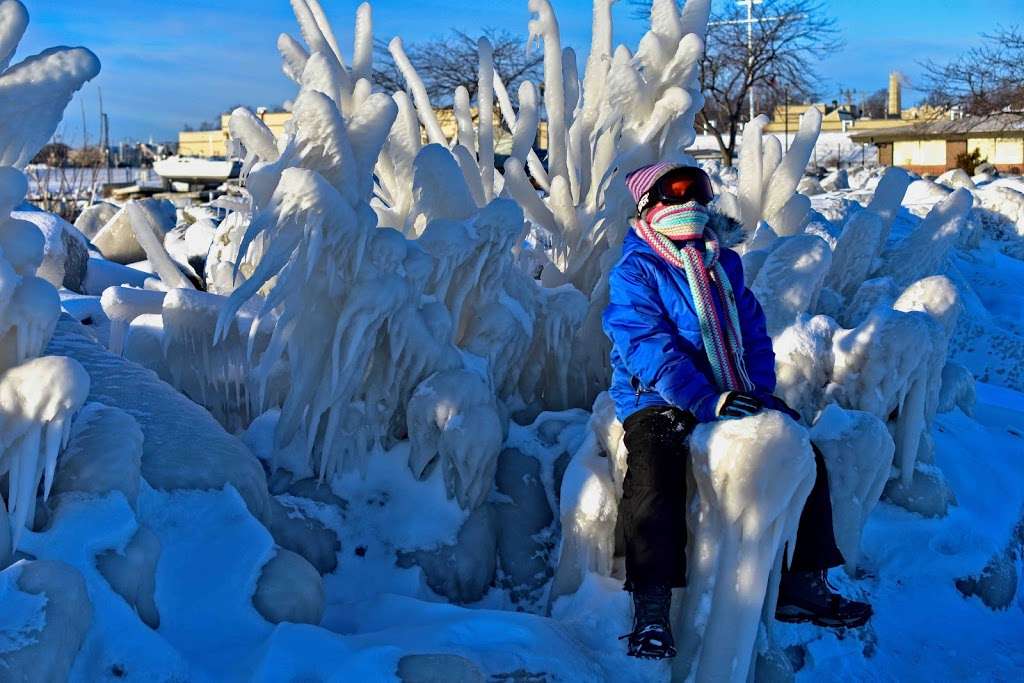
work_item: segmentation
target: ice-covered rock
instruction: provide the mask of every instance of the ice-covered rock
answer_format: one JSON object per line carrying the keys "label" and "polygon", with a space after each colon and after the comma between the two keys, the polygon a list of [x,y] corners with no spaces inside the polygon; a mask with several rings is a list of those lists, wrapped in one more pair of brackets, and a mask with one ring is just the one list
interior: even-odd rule
{"label": "ice-covered rock", "polygon": [[958,363],[951,361],[945,364],[942,371],[942,380],[938,403],[937,412],[948,412],[958,407],[968,416],[972,416],[976,400],[975,377],[966,367]]}
{"label": "ice-covered rock", "polygon": [[907,484],[904,477],[892,479],[887,482],[882,496],[886,501],[922,516],[934,518],[947,516],[949,506],[956,503],[956,498],[941,472],[937,468],[917,463],[912,473],[912,480]]}
{"label": "ice-covered rock", "polygon": [[799,181],[796,191],[803,195],[808,196],[823,194],[825,190],[817,178],[809,176],[805,176]]}
{"label": "ice-covered rock", "polygon": [[54,496],[74,491],[101,495],[114,490],[121,491],[132,506],[136,506],[141,480],[140,468],[143,449],[143,435],[135,419],[123,410],[95,403],[88,403],[74,420],[67,446],[56,474],[52,490]]}
{"label": "ice-covered rock", "polygon": [[983,218],[992,218],[996,220],[983,220],[983,226],[988,236],[998,239],[1006,239],[1012,237],[1024,237],[1024,192],[1010,187],[994,185],[989,185],[976,190],[972,193],[976,201],[974,212],[981,212]]}
{"label": "ice-covered rock", "polygon": [[320,576],[316,569],[300,555],[279,547],[275,555],[263,567],[253,597],[253,603],[259,613],[271,623],[290,622],[318,625],[323,615],[324,607],[324,590]]}
{"label": "ice-covered rock", "polygon": [[85,639],[93,617],[93,609],[82,574],[64,562],[40,560],[19,562],[0,572],[0,604],[4,605],[4,626],[0,631],[0,678],[13,681],[67,681],[73,663]]}
{"label": "ice-covered rock", "polygon": [[494,504],[496,514],[499,565],[502,571],[502,585],[508,589],[513,602],[530,600],[535,592],[547,583],[551,574],[549,558],[553,543],[553,530],[549,528],[554,518],[542,478],[540,462],[514,448],[505,448],[499,457],[495,483],[498,493],[508,497],[508,502],[501,501]]}
{"label": "ice-covered rock", "polygon": [[337,568],[338,562],[337,554],[342,545],[335,531],[326,527],[321,521],[307,517],[293,507],[283,504],[272,498],[269,504],[269,517],[263,521],[281,548],[298,554],[321,574],[329,574]]}
{"label": "ice-covered rock", "polygon": [[454,544],[443,545],[435,549],[398,553],[398,565],[402,567],[420,566],[429,589],[455,603],[472,603],[480,600],[494,581],[497,562],[497,527],[493,506],[488,502],[476,508],[468,517],[461,528]]}
{"label": "ice-covered rock", "polygon": [[502,424],[488,388],[479,375],[468,371],[458,370],[433,375],[418,386],[409,401],[407,416],[411,445],[409,459],[410,470],[419,478],[426,477],[436,465],[442,469],[449,496],[456,498],[465,509],[473,509],[484,499],[492,486],[502,439]]}
{"label": "ice-covered rock", "polygon": [[936,183],[947,187],[954,190],[960,188],[975,189],[975,184],[970,175],[964,170],[960,168],[953,168],[939,175],[935,180]]}
{"label": "ice-covered rock", "polygon": [[[104,257],[114,262],[126,265],[147,259],[146,252],[140,244],[132,226],[133,219],[130,215],[127,207],[122,207],[92,238],[92,242]],[[144,216],[161,230],[165,234],[175,226],[176,214],[174,206],[168,199],[143,199],[132,202],[137,216]]]}
{"label": "ice-covered rock", "polygon": [[935,204],[945,199],[953,190],[928,179],[917,179],[910,183],[902,200],[902,205],[906,207],[916,215],[923,216],[927,214]]}
{"label": "ice-covered rock", "polygon": [[849,189],[849,181],[847,169],[838,169],[829,173],[821,179],[820,183],[822,188],[827,192],[831,192]]}
{"label": "ice-covered rock", "polygon": [[408,654],[399,659],[396,674],[401,683],[484,683],[487,679],[477,666],[464,657],[454,654]]}
{"label": "ice-covered rock", "polygon": [[93,239],[103,226],[116,214],[120,207],[109,202],[100,201],[85,207],[74,222],[74,226],[89,240]]}
{"label": "ice-covered rock", "polygon": [[44,237],[44,253],[42,262],[36,272],[38,276],[46,280],[55,287],[64,287],[76,292],[82,292],[89,258],[87,243],[82,234],[73,226],[54,214],[40,211],[23,212],[16,211],[11,213],[13,219],[26,221],[34,224]]}
{"label": "ice-covered rock", "polygon": [[859,560],[861,534],[868,517],[878,501],[889,477],[895,448],[895,444],[883,421],[868,413],[844,410],[835,404],[830,404],[823,411],[810,432],[811,440],[821,451],[827,467],[833,514],[833,520],[836,542],[846,561],[845,567],[850,576],[854,575]]}
{"label": "ice-covered rock", "polygon": [[[163,287],[167,289],[193,289],[193,284],[182,269],[192,270],[187,264],[181,266],[175,262],[167,252],[164,243],[166,235],[173,226],[167,227],[158,212],[134,200],[128,202],[124,207],[133,233],[155,275],[159,277]],[[188,272],[194,279],[198,280],[194,273]]]}
{"label": "ice-covered rock", "polygon": [[151,628],[158,629],[160,624],[160,617],[156,601],[156,572],[161,550],[159,538],[150,530],[144,526],[140,526],[135,534],[122,550],[108,550],[96,556],[96,566],[98,571],[107,581],[115,592],[123,598],[136,612],[144,623]]}
{"label": "ice-covered rock", "polygon": [[[154,488],[167,490],[184,489],[219,489],[229,482],[237,489],[256,519],[266,519],[269,502],[265,475],[259,463],[236,438],[226,433],[206,411],[177,392],[169,385],[157,379],[152,372],[108,352],[89,338],[77,323],[66,319],[60,322],[49,348],[50,352],[63,354],[78,361],[92,380],[87,386],[89,400],[129,412],[143,433],[142,476]],[[181,424],[189,424],[190,438],[182,438]]]}
{"label": "ice-covered rock", "polygon": [[1020,520],[1014,527],[1006,547],[995,553],[978,574],[958,578],[955,583],[958,590],[967,597],[978,596],[988,608],[995,610],[1003,610],[1011,607],[1018,591],[1019,580],[1018,567],[1020,560],[1024,555],[1024,510]]}

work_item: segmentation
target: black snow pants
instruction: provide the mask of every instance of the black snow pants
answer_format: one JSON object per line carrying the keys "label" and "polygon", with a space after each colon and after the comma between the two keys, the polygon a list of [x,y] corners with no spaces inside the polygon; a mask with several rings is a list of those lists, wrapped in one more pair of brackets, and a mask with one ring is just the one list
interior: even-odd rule
{"label": "black snow pants", "polygon": [[[620,510],[625,541],[626,591],[658,584],[679,587],[686,585],[686,508],[687,490],[686,469],[689,458],[688,437],[698,423],[691,414],[672,407],[648,407],[628,417],[623,425],[628,456],[623,498]],[[814,446],[817,478],[800,517],[795,550],[790,557],[789,571],[821,570],[840,565],[845,561],[835,542],[827,474],[821,452]]]}

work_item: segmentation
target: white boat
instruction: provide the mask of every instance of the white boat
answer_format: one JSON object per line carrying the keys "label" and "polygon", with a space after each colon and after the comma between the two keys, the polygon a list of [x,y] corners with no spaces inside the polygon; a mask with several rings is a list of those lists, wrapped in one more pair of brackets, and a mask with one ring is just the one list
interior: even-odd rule
{"label": "white boat", "polygon": [[221,158],[211,158],[173,156],[154,162],[153,167],[156,173],[167,180],[176,181],[207,182],[221,182],[238,176],[241,166],[240,161]]}

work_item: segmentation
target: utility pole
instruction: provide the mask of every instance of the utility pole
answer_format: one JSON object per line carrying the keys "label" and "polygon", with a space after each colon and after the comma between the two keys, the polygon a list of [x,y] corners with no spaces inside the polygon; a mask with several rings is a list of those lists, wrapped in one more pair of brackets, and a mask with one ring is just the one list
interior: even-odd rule
{"label": "utility pole", "polygon": [[749,95],[749,121],[755,117],[755,93],[753,73],[754,56],[753,47],[753,30],[754,24],[763,21],[779,21],[791,15],[784,15],[755,18],[753,14],[753,6],[763,4],[764,0],[737,0],[737,4],[746,8],[746,19],[709,22],[708,26],[745,24],[747,31],[747,75],[750,80]]}
{"label": "utility pole", "polygon": [[753,4],[761,4],[764,0],[739,0],[738,4],[745,5],[747,14],[746,24],[747,28],[747,32],[748,74],[751,80],[749,92],[749,120],[752,121],[755,116],[755,104],[753,78],[753,25],[754,21],[753,16]]}

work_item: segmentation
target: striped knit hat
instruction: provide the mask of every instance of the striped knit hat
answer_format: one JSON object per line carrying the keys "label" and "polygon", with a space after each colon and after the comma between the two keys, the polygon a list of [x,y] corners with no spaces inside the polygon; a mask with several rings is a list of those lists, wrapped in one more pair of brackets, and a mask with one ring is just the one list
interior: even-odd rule
{"label": "striped knit hat", "polygon": [[637,207],[638,214],[645,207],[639,206],[641,200],[662,176],[673,169],[681,167],[681,164],[670,162],[659,162],[659,163],[643,166],[627,174],[625,181]]}

